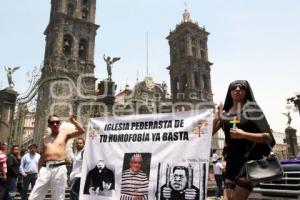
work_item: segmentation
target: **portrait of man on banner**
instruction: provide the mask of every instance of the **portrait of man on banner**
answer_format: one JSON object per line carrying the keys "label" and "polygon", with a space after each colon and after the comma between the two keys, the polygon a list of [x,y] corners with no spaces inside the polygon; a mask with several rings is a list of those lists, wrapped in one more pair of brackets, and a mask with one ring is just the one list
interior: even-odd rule
{"label": "portrait of man on banner", "polygon": [[200,191],[197,187],[193,185],[193,170],[192,166],[184,167],[186,166],[174,166],[171,174],[171,167],[167,164],[166,171],[166,183],[161,188],[160,200],[199,200],[199,195]]}
{"label": "portrait of man on banner", "polygon": [[124,161],[122,174],[121,191],[121,195],[120,200],[148,200],[148,192],[149,180],[150,166],[151,154],[149,153],[129,153],[124,155]]}
{"label": "portrait of man on banner", "polygon": [[[210,147],[212,134],[207,134],[212,132],[213,109],[206,110],[188,111],[173,113],[167,113],[128,116],[96,118],[90,119],[88,127],[86,147],[83,161],[80,196],[80,200],[93,200],[95,199],[116,200],[204,200],[207,196],[207,184],[208,166],[210,155]],[[100,174],[114,174],[114,179],[104,179],[112,176]],[[187,139],[182,136],[173,133],[186,133]],[[107,180],[115,180],[110,182]]]}
{"label": "portrait of man on banner", "polygon": [[84,194],[94,195],[107,196],[111,196],[111,192],[115,187],[115,181],[114,172],[105,165],[105,161],[103,160],[98,160],[96,165],[93,169],[88,172],[85,183],[84,190]]}

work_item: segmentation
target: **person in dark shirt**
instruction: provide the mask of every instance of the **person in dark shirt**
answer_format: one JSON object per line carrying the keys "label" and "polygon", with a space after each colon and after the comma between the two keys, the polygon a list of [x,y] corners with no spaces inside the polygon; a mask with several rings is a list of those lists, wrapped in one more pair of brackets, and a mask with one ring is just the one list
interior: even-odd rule
{"label": "person in dark shirt", "polygon": [[[101,193],[101,191],[108,190],[113,190],[115,186],[115,182],[114,175],[113,171],[109,169],[105,166],[105,164],[104,160],[98,160],[97,164],[96,164],[95,168],[94,168],[88,172],[85,183],[84,190],[84,194],[90,194],[97,195]],[[109,184],[109,188],[105,187],[105,188],[102,186]]]}
{"label": "person in dark shirt", "polygon": [[190,188],[188,182],[192,180],[188,180],[189,176],[188,170],[187,167],[181,166],[175,166],[173,169],[173,176],[171,179],[169,184],[166,183],[166,184],[161,187],[161,193],[160,200],[167,200],[165,199],[172,200],[199,200],[199,189],[193,185],[191,181]]}
{"label": "person in dark shirt", "polygon": [[20,163],[19,152],[19,146],[17,145],[13,145],[10,152],[7,157],[7,190],[5,195],[5,199],[8,200],[14,199],[15,194],[17,185],[17,179],[18,181]]}
{"label": "person in dark shirt", "polygon": [[226,153],[226,168],[224,198],[229,200],[233,199],[246,200],[251,192],[253,187],[251,183],[245,178],[245,174],[241,170],[245,162],[247,162],[245,155],[255,143],[257,143],[248,156],[248,160],[256,160],[268,155],[270,151],[267,142],[272,146],[276,143],[275,142],[269,125],[262,111],[255,101],[253,93],[248,81],[244,80],[238,80],[231,83],[229,86],[225,100],[224,106],[219,105],[214,121],[213,128],[213,133],[216,133],[221,127],[225,133]]}

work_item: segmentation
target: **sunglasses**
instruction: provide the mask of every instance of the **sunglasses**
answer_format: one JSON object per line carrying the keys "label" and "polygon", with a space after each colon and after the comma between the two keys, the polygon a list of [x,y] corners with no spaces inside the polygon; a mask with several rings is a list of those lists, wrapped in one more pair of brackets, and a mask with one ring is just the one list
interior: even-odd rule
{"label": "sunglasses", "polygon": [[142,162],[140,161],[133,161],[133,164],[142,164]]}
{"label": "sunglasses", "polygon": [[232,86],[231,85],[230,90],[236,90],[238,88],[241,90],[246,90],[246,86],[245,86],[241,84],[236,84]]}
{"label": "sunglasses", "polygon": [[61,122],[59,120],[57,121],[50,121],[49,124],[51,125],[58,124],[58,126]]}

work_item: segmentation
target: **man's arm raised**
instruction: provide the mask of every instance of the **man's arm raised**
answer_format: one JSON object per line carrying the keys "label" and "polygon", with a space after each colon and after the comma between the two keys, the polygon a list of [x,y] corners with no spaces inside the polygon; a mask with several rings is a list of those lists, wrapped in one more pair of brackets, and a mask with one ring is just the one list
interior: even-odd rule
{"label": "man's arm raised", "polygon": [[84,133],[85,131],[84,129],[76,119],[74,115],[70,115],[69,119],[71,123],[75,126],[77,130],[74,132],[68,133],[67,139],[68,137],[68,139],[76,137]]}

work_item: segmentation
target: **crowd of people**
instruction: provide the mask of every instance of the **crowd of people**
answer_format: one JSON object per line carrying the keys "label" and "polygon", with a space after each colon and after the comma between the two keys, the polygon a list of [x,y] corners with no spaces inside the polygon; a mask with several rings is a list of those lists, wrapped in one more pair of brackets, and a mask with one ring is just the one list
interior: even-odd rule
{"label": "crowd of people", "polygon": [[28,149],[25,149],[21,151],[18,145],[14,145],[11,147],[9,152],[7,152],[7,144],[4,142],[0,142],[0,167],[1,171],[0,180],[0,199],[9,200],[13,199],[18,191],[23,199],[27,199],[27,193],[29,185],[33,187],[37,178],[38,168],[38,163],[41,155],[37,151],[37,145],[33,144],[29,145]]}
{"label": "crowd of people", "polygon": [[[56,200],[61,200],[65,199],[65,187],[68,179],[67,174],[65,151],[67,141],[72,138],[78,137],[85,132],[82,127],[76,120],[74,116],[70,116],[70,122],[76,127],[75,131],[68,133],[60,134],[59,129],[61,122],[59,116],[53,115],[48,118],[48,125],[51,130],[51,132],[42,138],[42,149],[40,153],[37,152],[38,148],[36,144],[29,145],[28,149],[20,150],[18,145],[13,145],[10,150],[10,152],[7,152],[7,144],[4,142],[0,142],[0,200],[13,200],[18,192],[23,200],[43,200],[45,197],[49,189],[51,189],[51,197]],[[72,181],[71,192],[71,200],[79,200],[79,194],[83,149],[85,142],[84,138],[76,138],[76,151],[72,162],[73,164],[72,172],[70,175],[70,180]],[[28,198],[28,193],[29,185],[32,189]]]}

